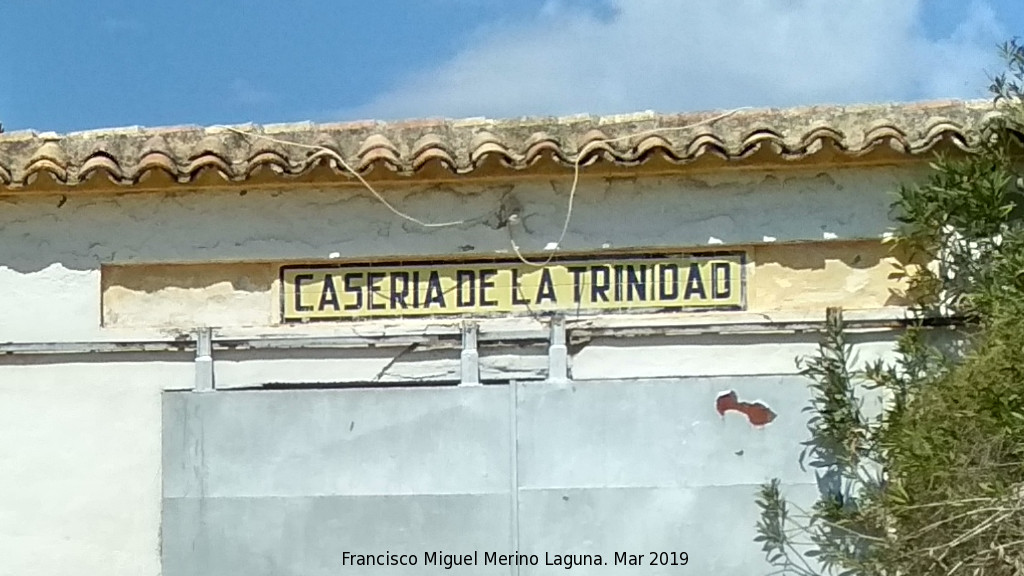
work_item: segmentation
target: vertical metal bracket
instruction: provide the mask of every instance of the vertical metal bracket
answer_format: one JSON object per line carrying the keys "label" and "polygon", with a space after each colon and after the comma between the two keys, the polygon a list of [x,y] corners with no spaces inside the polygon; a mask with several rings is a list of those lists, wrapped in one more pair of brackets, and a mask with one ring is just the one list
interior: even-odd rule
{"label": "vertical metal bracket", "polygon": [[552,318],[550,325],[550,343],[548,357],[548,380],[552,382],[561,383],[565,383],[569,381],[568,359],[568,351],[566,343],[566,328],[564,316],[556,316]]}
{"label": "vertical metal bracket", "polygon": [[476,323],[465,321],[462,327],[461,377],[461,385],[480,385],[480,374],[478,344],[478,333],[479,329]]}
{"label": "vertical metal bracket", "polygon": [[[520,542],[520,528],[519,511],[520,503],[519,494],[520,490],[518,472],[519,462],[518,449],[519,445],[518,422],[518,402],[519,382],[512,379],[509,384],[510,436],[510,460],[509,464],[510,468],[510,529],[511,537],[510,550],[518,550]],[[512,576],[518,576],[520,572],[516,561],[511,572]]]}
{"label": "vertical metal bracket", "polygon": [[194,390],[197,392],[211,392],[215,389],[214,380],[214,370],[212,354],[212,328],[202,328],[197,331],[197,341],[195,365],[195,381]]}

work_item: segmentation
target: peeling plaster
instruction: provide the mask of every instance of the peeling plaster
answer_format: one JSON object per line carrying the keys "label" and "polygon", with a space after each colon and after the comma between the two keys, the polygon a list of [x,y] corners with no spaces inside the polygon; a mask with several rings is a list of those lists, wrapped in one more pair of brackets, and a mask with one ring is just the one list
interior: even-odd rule
{"label": "peeling plaster", "polygon": [[[235,192],[192,191],[172,194],[84,195],[3,198],[0,214],[0,287],[9,306],[0,329],[0,342],[87,341],[110,335],[100,327],[102,264],[224,263],[338,259],[379,259],[508,253],[510,204],[514,201],[525,225],[514,230],[525,251],[537,251],[558,238],[569,196],[566,181],[526,180],[512,184],[407,187],[395,196],[398,208],[426,221],[465,219],[461,226],[432,230],[399,220],[377,201],[358,190],[250,191],[242,198]],[[630,486],[650,491],[650,509],[684,509],[683,521],[703,522],[706,517],[733,519],[738,512],[721,513],[722,502],[735,502],[768,473],[784,477],[788,487],[812,486],[790,454],[794,438],[805,432],[798,411],[807,402],[807,385],[796,376],[792,358],[816,350],[814,335],[599,338],[573,348],[572,373],[578,380],[570,391],[540,383],[525,386],[519,402],[543,417],[524,419],[523,482],[536,509],[545,512],[545,491],[572,494],[573,505],[588,506],[587,487]],[[88,357],[69,361],[13,358],[0,367],[4,438],[21,433],[33,442],[6,444],[18,471],[28,471],[69,458],[60,475],[22,477],[0,472],[16,501],[66,504],[77,512],[70,524],[64,509],[23,510],[23,515],[42,522],[20,541],[24,523],[0,531],[27,562],[46,556],[63,565],[106,568],[111,554],[122,553],[124,570],[153,573],[159,562],[160,481],[181,471],[161,468],[159,398],[162,390],[186,389],[194,382],[192,361],[120,363]],[[840,239],[881,237],[888,229],[888,192],[908,174],[904,170],[876,169],[781,175],[737,172],[694,178],[583,180],[563,248],[575,251],[662,247],[703,247],[713,237],[728,245],[821,240],[824,230]],[[458,349],[395,348],[308,352],[218,351],[213,368],[218,389],[379,382],[407,389],[426,381],[457,382],[460,369]],[[508,392],[485,385],[468,393],[480,397],[479,410],[465,410],[465,401],[427,411],[423,397],[412,395],[406,411],[374,410],[381,391],[364,391],[368,402],[356,428],[350,402],[337,405],[345,418],[321,418],[322,406],[294,418],[280,407],[285,396],[254,392],[286,423],[314,421],[309,430],[328,435],[342,421],[354,436],[369,435],[374,427],[430,430],[431,434],[409,434],[412,440],[459,449],[460,460],[475,436],[455,427],[449,415],[460,409],[497,443],[507,442],[507,406],[488,412],[488,393],[507,403]],[[480,347],[481,380],[544,379],[547,368],[546,348]],[[306,474],[292,465],[273,468],[299,479],[276,486],[298,491],[302,482],[350,480],[357,490],[380,495],[380,481],[363,488],[367,469],[347,463],[341,476]],[[891,334],[852,339],[863,360],[892,354]],[[510,461],[501,450],[480,450],[477,469],[492,472]],[[716,427],[712,403],[721,418],[736,410],[753,425],[774,423],[755,435],[741,419]],[[293,456],[309,435],[271,437]],[[229,461],[277,466],[272,458],[235,459],[237,445],[227,441]],[[480,491],[503,493],[509,483],[482,475]],[[712,549],[721,532],[686,526]],[[637,382],[644,377],[686,377],[685,385]],[[85,551],[51,541],[54,534],[93,545]],[[395,461],[374,457],[367,462],[390,475]],[[394,490],[404,489],[414,474],[393,474]],[[443,466],[433,481],[465,480]],[[607,499],[608,511],[646,512]],[[558,524],[537,513],[537,530]],[[861,286],[866,276],[853,275],[845,287]],[[722,448],[747,457],[721,460]],[[239,419],[214,418],[226,428],[239,424]],[[260,480],[248,465],[241,481]],[[90,444],[69,452],[67,439]],[[746,393],[766,399],[752,403],[739,400]],[[410,452],[426,459],[432,448]],[[610,387],[608,378],[630,379]],[[658,414],[658,419],[637,418],[637,414]],[[40,444],[38,433],[54,438]],[[74,494],[73,502],[53,497]]]}
{"label": "peeling plaster", "polygon": [[[243,199],[234,191],[70,195],[58,209],[59,196],[3,198],[5,209],[0,212],[0,285],[14,314],[0,326],[0,340],[20,341],[33,340],[89,339],[99,333],[100,265],[109,264],[323,260],[336,253],[339,259],[360,259],[509,254],[511,246],[506,222],[510,211],[518,207],[522,225],[514,228],[515,240],[525,253],[539,253],[558,236],[564,222],[569,185],[561,179],[465,186],[408,186],[398,192],[397,208],[426,221],[466,220],[461,226],[435,229],[400,221],[371,195],[350,188],[292,191],[286,194],[253,188]],[[840,169],[824,179],[817,172],[794,172],[778,178],[759,173],[737,173],[699,178],[582,179],[576,195],[572,220],[561,248],[567,251],[600,251],[613,245],[616,249],[708,246],[710,237],[722,242],[715,247],[763,242],[766,236],[781,242],[821,240],[823,227],[839,239],[879,238],[888,230],[889,191],[909,174],[906,169]]]}
{"label": "peeling plaster", "polygon": [[[556,239],[565,216],[568,188],[540,181],[495,185],[470,194],[460,188],[423,188],[410,193],[397,204],[400,209],[427,221],[466,220],[466,225],[429,230],[403,221],[402,233],[393,226],[398,219],[371,196],[350,190],[317,190],[294,192],[276,199],[270,191],[254,189],[241,201],[235,193],[207,191],[167,198],[162,194],[72,197],[59,210],[49,198],[16,198],[0,215],[5,242],[0,247],[0,262],[19,271],[39,270],[58,260],[70,269],[94,269],[98,255],[89,246],[105,246],[117,250],[121,262],[177,262],[231,260],[237,261],[322,258],[342,243],[349,244],[343,258],[455,254],[459,246],[473,245],[478,254],[509,249],[507,233],[500,228],[513,196],[529,225],[521,244],[535,250]],[[791,177],[775,185],[764,185],[758,177],[724,183],[714,189],[696,188],[681,179],[583,182],[577,192],[572,224],[563,246],[568,250],[590,250],[609,242],[617,246],[702,246],[712,235],[727,244],[761,242],[766,234],[781,241],[820,240],[822,227],[842,238],[878,238],[887,230],[888,193],[904,175],[895,170],[847,171],[834,177],[846,187],[844,192],[815,178]],[[378,232],[389,229],[387,246],[379,244]],[[37,250],[44,239],[52,243],[46,254]]]}

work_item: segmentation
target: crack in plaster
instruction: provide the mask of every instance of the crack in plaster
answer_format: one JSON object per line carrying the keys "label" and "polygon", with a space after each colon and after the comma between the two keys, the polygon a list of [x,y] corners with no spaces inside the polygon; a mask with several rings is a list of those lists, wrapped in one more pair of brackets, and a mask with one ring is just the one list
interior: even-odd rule
{"label": "crack in plaster", "polygon": [[380,382],[387,372],[393,368],[401,359],[415,351],[418,347],[418,343],[412,343],[397,354],[379,371],[373,379],[372,382]]}

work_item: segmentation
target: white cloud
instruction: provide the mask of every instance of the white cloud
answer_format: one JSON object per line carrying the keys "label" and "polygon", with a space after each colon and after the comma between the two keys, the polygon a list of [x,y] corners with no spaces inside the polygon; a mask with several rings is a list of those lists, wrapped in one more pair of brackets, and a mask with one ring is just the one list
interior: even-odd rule
{"label": "white cloud", "polygon": [[435,68],[404,79],[363,106],[339,112],[345,118],[380,118],[549,115],[584,113],[618,113],[649,109],[664,112],[741,107],[982,97],[987,83],[985,73],[1000,69],[996,45],[1005,38],[993,12],[984,2],[972,3],[963,22],[948,38],[930,38],[922,22],[923,0],[608,0],[609,14],[599,15],[579,9],[579,4],[551,1],[530,23],[482,30],[460,54]]}

